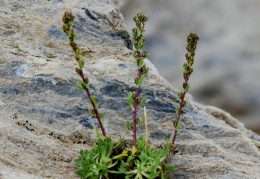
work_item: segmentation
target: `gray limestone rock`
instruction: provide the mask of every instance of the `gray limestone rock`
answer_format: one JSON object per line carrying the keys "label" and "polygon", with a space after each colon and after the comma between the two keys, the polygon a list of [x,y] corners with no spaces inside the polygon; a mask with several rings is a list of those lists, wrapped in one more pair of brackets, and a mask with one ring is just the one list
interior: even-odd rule
{"label": "gray limestone rock", "polygon": [[[78,155],[80,149],[89,149],[95,145],[97,137],[92,129],[97,122],[94,118],[88,115],[89,101],[86,95],[75,87],[77,76],[74,71],[76,63],[65,36],[62,32],[62,25],[61,18],[65,10],[71,10],[76,17],[74,25],[79,38],[77,42],[82,45],[82,50],[85,55],[85,65],[84,69],[90,80],[90,92],[97,97],[98,107],[105,117],[104,125],[109,137],[118,140],[121,135],[131,140],[131,135],[125,132],[125,123],[131,119],[131,111],[126,101],[128,92],[135,89],[134,79],[137,69],[131,54],[131,42],[121,13],[106,0],[76,0],[36,1],[0,0],[0,37],[1,41],[0,56],[0,178],[7,179],[12,178],[77,178],[75,171],[77,167],[74,162]],[[179,152],[169,159],[169,163],[175,166],[176,171],[170,174],[171,178],[260,178],[260,136],[248,130],[234,118],[222,110],[196,103],[189,97],[191,105],[185,109],[181,131],[177,137],[176,148]],[[141,95],[147,97],[148,126],[150,134],[150,142],[157,147],[165,145],[173,131],[172,120],[176,119],[175,108],[178,103],[174,93],[178,91],[169,82],[159,75],[157,69],[146,59],[146,63],[151,69],[141,88]],[[144,133],[144,127],[140,126],[137,131],[139,136]],[[139,109],[141,116],[144,110]]]}

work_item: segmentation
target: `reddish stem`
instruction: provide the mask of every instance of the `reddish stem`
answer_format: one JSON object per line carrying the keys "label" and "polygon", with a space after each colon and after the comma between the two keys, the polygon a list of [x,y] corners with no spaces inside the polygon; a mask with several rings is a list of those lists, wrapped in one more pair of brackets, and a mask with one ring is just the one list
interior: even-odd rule
{"label": "reddish stem", "polygon": [[[177,125],[179,122],[179,120],[182,112],[183,104],[186,93],[187,92],[183,92],[182,98],[180,104],[179,114],[177,120]],[[175,130],[174,136],[172,142],[172,144],[173,146],[177,135],[177,130]],[[189,77],[188,73],[187,76],[185,78],[185,82],[188,84]]]}
{"label": "reddish stem", "polygon": [[99,115],[98,112],[98,111],[90,97],[91,96],[89,91],[88,88],[84,87],[86,88],[84,88],[86,92],[88,95],[93,107],[97,118],[101,129],[104,136],[105,138],[106,136],[105,129],[104,128]]}
{"label": "reddish stem", "polygon": [[[133,136],[134,146],[136,146],[136,112],[138,104],[138,102],[139,101],[135,100],[133,102],[134,109],[133,114]],[[141,75],[141,70],[138,66],[138,79],[140,79]],[[139,86],[136,90],[136,98],[138,98],[139,92]],[[138,52],[139,54],[141,53],[139,52]]]}
{"label": "reddish stem", "polygon": [[[104,136],[105,137],[106,137],[106,133],[100,118],[97,108],[96,109],[95,105],[91,99],[91,96],[88,88],[86,87],[84,87],[84,89],[88,95],[88,96],[90,100],[96,115],[97,119],[99,123],[99,125],[101,129]],[[75,42],[73,42],[73,38],[71,37],[69,37],[70,41],[70,43],[71,41],[73,45],[72,46],[73,51],[76,53],[77,47]],[[83,71],[81,70],[80,76],[81,76],[83,82],[86,83],[86,80],[85,80]],[[79,58],[77,57],[75,57],[78,62]]]}
{"label": "reddish stem", "polygon": [[[134,109],[133,114],[133,138],[135,148],[136,146],[136,142],[137,140],[136,137],[137,139],[136,134],[136,114],[137,110],[138,102],[139,101],[135,100],[133,102]],[[141,59],[141,54],[140,50],[137,50],[138,56],[137,62],[138,60],[140,63]],[[138,79],[142,78],[141,77],[141,69],[139,67],[139,63],[138,66]],[[136,98],[138,98],[139,92],[139,87],[137,87],[136,92]],[[137,45],[140,40],[140,37],[138,37],[137,41]],[[141,24],[140,22],[139,29],[141,28]]]}
{"label": "reddish stem", "polygon": [[[96,115],[98,121],[101,129],[104,136],[105,138],[106,136],[105,130],[102,123],[97,109],[95,105],[91,99],[91,96],[88,88],[86,87],[84,87],[84,89],[88,95],[88,96],[90,100]],[[86,83],[86,80],[85,80],[83,71],[81,71],[80,75],[84,83]]]}
{"label": "reddish stem", "polygon": [[[180,104],[179,114],[177,119],[177,123],[178,125],[179,121],[182,111],[183,105],[182,107],[185,98],[186,92],[183,92],[183,94]],[[176,138],[177,134],[177,130],[175,130],[173,139],[171,144],[174,145]],[[188,73],[187,76],[185,78],[185,82],[188,83],[189,77]],[[166,162],[169,157],[169,156],[166,158],[165,158],[162,164],[162,167],[165,162],[166,164]]]}

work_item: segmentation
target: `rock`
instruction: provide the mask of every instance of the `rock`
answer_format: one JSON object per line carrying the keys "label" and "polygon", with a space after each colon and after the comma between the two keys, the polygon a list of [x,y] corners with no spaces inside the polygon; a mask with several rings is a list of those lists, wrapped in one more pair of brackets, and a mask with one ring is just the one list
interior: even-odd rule
{"label": "rock", "polygon": [[[65,36],[61,30],[62,26],[61,18],[65,10],[71,10],[76,17],[74,25],[79,38],[77,42],[81,44],[86,60],[84,69],[90,80],[90,92],[97,97],[99,110],[105,115],[104,125],[108,136],[116,140],[121,136],[131,140],[131,135],[125,132],[125,123],[131,119],[131,110],[126,101],[128,92],[135,90],[134,78],[137,72],[136,65],[132,57],[131,44],[121,13],[106,0],[44,1],[37,0],[33,3],[29,0],[20,1],[16,0],[11,1],[1,0],[0,36],[2,43],[0,50],[0,159],[0,178],[6,179],[13,178],[77,178],[75,160],[79,154],[80,149],[89,149],[95,145],[97,137],[92,129],[97,122],[94,118],[88,115],[89,101],[86,95],[75,87],[77,76],[74,71],[76,63]],[[178,153],[169,159],[169,163],[175,166],[176,170],[169,178],[259,178],[260,156],[260,136],[248,130],[234,118],[222,110],[195,103],[190,97],[191,105],[185,108],[181,130],[177,137],[176,146]],[[176,119],[175,108],[178,102],[175,96],[176,89],[169,82],[159,75],[157,69],[146,59],[146,63],[150,70],[141,87],[141,95],[146,96],[150,137],[150,142],[158,147],[164,146],[173,132],[172,120]],[[138,136],[144,133],[144,125],[138,128]],[[140,116],[144,112],[140,109]]]}
{"label": "rock", "polygon": [[196,59],[194,65],[194,73],[190,83],[192,87],[190,91],[197,101],[219,107],[229,112],[238,119],[244,123],[246,127],[251,129],[260,134],[260,125],[259,121],[260,111],[260,83],[256,82],[256,77],[260,75],[259,69],[259,59],[260,53],[259,49],[260,43],[258,39],[259,33],[254,29],[259,29],[258,17],[260,16],[258,9],[260,2],[256,1],[231,0],[227,2],[223,0],[219,1],[206,1],[202,0],[196,1],[162,0],[158,1],[144,0],[114,0],[123,14],[129,31],[131,31],[134,24],[131,17],[138,12],[142,12],[149,17],[145,34],[147,42],[146,47],[148,51],[155,52],[149,59],[154,63],[161,75],[170,81],[177,88],[181,88],[182,80],[182,67],[185,57],[186,36],[191,32],[196,32],[200,37],[196,53]]}

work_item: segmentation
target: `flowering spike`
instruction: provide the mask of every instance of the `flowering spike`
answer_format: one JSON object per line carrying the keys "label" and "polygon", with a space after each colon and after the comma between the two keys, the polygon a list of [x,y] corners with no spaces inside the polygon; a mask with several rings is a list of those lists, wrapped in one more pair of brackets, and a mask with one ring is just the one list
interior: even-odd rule
{"label": "flowering spike", "polygon": [[[132,93],[133,107],[134,107],[133,112],[133,128],[132,126],[133,132],[133,136],[134,146],[136,146],[136,127],[138,122],[136,114],[138,105],[142,103],[142,99],[139,95],[139,88],[142,83],[143,80],[148,71],[148,69],[144,63],[143,65],[143,60],[149,56],[148,54],[147,56],[147,52],[145,49],[142,53],[141,51],[141,47],[142,48],[145,42],[145,39],[143,35],[145,22],[148,20],[147,16],[143,15],[142,13],[138,13],[137,15],[133,17],[134,22],[135,20],[136,25],[132,30],[133,34],[134,46],[136,49],[133,53],[133,58],[135,59],[138,66],[138,73],[136,77],[135,78],[135,83],[137,87],[136,91]],[[129,129],[129,121],[126,128]]]}
{"label": "flowering spike", "polygon": [[95,96],[91,96],[88,87],[88,80],[87,76],[84,76],[84,74],[82,70],[84,66],[84,62],[85,61],[81,60],[80,50],[79,48],[80,46],[75,42],[77,37],[73,30],[73,21],[75,18],[75,16],[70,12],[66,11],[63,16],[62,18],[63,24],[63,30],[68,36],[69,44],[72,48],[75,54],[75,58],[78,63],[79,67],[80,68],[75,68],[76,73],[81,77],[81,80],[77,80],[81,83],[81,85],[77,84],[76,85],[79,89],[86,92],[90,100],[93,107],[92,108],[89,112],[92,115],[96,116],[97,119],[99,123],[99,125],[102,131],[103,136],[106,137],[105,129],[104,128],[100,118],[100,114],[102,115],[101,117],[104,118],[102,113],[99,113],[98,114],[97,105],[97,100]]}

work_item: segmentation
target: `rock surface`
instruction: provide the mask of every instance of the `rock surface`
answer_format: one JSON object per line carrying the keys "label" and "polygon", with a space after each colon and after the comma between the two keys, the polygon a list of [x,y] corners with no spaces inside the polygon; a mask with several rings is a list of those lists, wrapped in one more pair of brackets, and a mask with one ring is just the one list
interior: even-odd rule
{"label": "rock surface", "polygon": [[132,16],[138,12],[142,12],[149,17],[145,34],[147,41],[146,46],[148,51],[155,52],[149,59],[157,68],[160,74],[167,79],[179,89],[182,83],[182,67],[185,56],[186,36],[191,32],[195,32],[200,35],[200,39],[196,53],[196,60],[194,64],[194,71],[191,83],[192,87],[190,91],[196,100],[203,103],[217,106],[229,112],[238,119],[244,123],[246,127],[251,129],[260,134],[260,97],[259,93],[260,89],[260,84],[256,79],[260,74],[259,68],[260,64],[259,58],[260,54],[259,48],[260,44],[259,37],[259,28],[258,18],[260,15],[260,1],[254,0],[245,1],[243,0],[220,0],[216,1],[200,0],[188,0],[184,1],[176,0],[162,0],[158,1],[144,0],[114,0],[114,2],[120,9],[124,16],[129,32],[133,26]]}
{"label": "rock surface", "polygon": [[[33,3],[29,0],[0,0],[0,38],[2,42],[0,52],[0,178],[6,179],[27,178],[77,178],[75,171],[77,167],[74,163],[80,149],[89,149],[95,145],[96,137],[92,129],[97,121],[88,115],[89,102],[85,94],[75,87],[77,76],[74,71],[76,65],[65,35],[61,30],[62,25],[61,18],[65,10],[71,10],[76,16],[74,25],[78,36],[78,42],[85,53],[85,70],[90,80],[90,90],[93,95],[97,96],[99,108],[106,118],[104,125],[109,137],[118,140],[121,134],[127,139],[131,139],[130,135],[126,133],[124,127],[126,122],[131,120],[131,111],[126,101],[127,93],[135,89],[134,78],[137,71],[135,63],[131,55],[131,44],[122,15],[111,3],[105,0],[65,0],[47,1],[37,0]],[[248,130],[234,118],[225,112],[214,107],[206,106],[193,102],[190,97],[191,104],[184,112],[182,127],[177,139],[176,146],[178,153],[168,161],[176,167],[176,172],[170,174],[171,178],[260,178],[260,136]],[[175,108],[178,102],[174,95],[177,90],[169,82],[159,75],[153,64],[146,60],[146,64],[150,67],[150,71],[141,88],[141,96],[147,96],[147,106],[149,124],[150,142],[157,146],[165,145],[173,131],[172,120],[176,119]],[[144,127],[139,127],[137,135],[142,135]]]}

